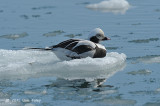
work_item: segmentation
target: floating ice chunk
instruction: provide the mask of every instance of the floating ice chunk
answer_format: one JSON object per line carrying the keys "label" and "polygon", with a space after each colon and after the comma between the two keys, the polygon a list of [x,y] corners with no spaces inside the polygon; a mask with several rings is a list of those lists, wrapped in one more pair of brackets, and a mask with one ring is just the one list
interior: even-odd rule
{"label": "floating ice chunk", "polygon": [[82,36],[82,34],[70,34],[66,35],[63,35],[67,37],[73,38],[77,36]]}
{"label": "floating ice chunk", "polygon": [[160,56],[145,56],[140,58],[136,59],[139,61],[140,61],[144,63],[160,63]]}
{"label": "floating ice chunk", "polygon": [[44,6],[40,7],[33,7],[32,10],[36,10],[47,9],[51,9],[56,7],[54,6]]}
{"label": "floating ice chunk", "polygon": [[37,106],[34,104],[28,103],[23,106]]}
{"label": "floating ice chunk", "polygon": [[144,106],[160,106],[160,103],[158,102],[148,102],[143,105]]}
{"label": "floating ice chunk", "polygon": [[27,36],[29,35],[25,32],[18,34],[12,34],[4,35],[0,36],[0,38],[13,39],[14,40],[20,38],[22,38]]}
{"label": "floating ice chunk", "polygon": [[154,91],[143,90],[141,91],[137,91],[129,92],[130,94],[139,95],[149,95],[157,93]]}
{"label": "floating ice chunk", "polygon": [[128,41],[128,42],[133,43],[148,43],[152,41],[158,41],[160,39],[158,38],[151,38],[147,39],[140,39]]}
{"label": "floating ice chunk", "polygon": [[118,71],[122,70],[125,66],[126,55],[122,53],[121,54],[114,52],[109,53],[103,58],[95,58],[95,59],[88,57],[89,58],[71,60],[69,61],[60,61],[53,52],[47,51],[24,50],[4,50],[0,49],[0,75],[0,79],[23,79],[33,77],[50,76],[62,78],[67,79],[81,79],[92,80],[100,78],[108,78]]}
{"label": "floating ice chunk", "polygon": [[154,63],[160,63],[160,55],[145,55],[147,56],[137,57],[133,57],[129,59],[133,60],[137,62],[141,62],[149,64]]}
{"label": "floating ice chunk", "polygon": [[108,51],[109,50],[115,50],[119,48],[120,47],[106,47]]}
{"label": "floating ice chunk", "polygon": [[158,88],[154,91],[159,92],[160,92],[160,88]]}
{"label": "floating ice chunk", "polygon": [[95,4],[90,4],[86,6],[86,8],[99,11],[103,12],[107,12],[120,13],[124,14],[131,6],[130,5],[126,0],[106,0],[108,1],[103,1],[99,3]]}
{"label": "floating ice chunk", "polygon": [[32,15],[32,17],[36,18],[40,17],[40,15]]}
{"label": "floating ice chunk", "polygon": [[44,90],[40,92],[36,91],[24,91],[25,94],[32,95],[38,95],[36,94],[40,95],[43,95],[47,93],[47,92],[48,91]]}
{"label": "floating ice chunk", "polygon": [[103,91],[99,93],[104,95],[105,93],[105,95],[117,93],[119,91],[115,90],[105,90],[107,91]]}
{"label": "floating ice chunk", "polygon": [[63,33],[65,33],[65,32],[61,30],[56,30],[58,31],[49,32],[42,35],[47,37],[51,36],[54,36],[59,35]]}
{"label": "floating ice chunk", "polygon": [[111,106],[132,106],[137,103],[136,102],[135,100],[123,99],[119,98],[115,98],[111,97],[112,98],[105,98],[94,102],[97,102],[103,104],[105,103],[106,106],[108,105]]}
{"label": "floating ice chunk", "polygon": [[25,15],[21,15],[20,17],[25,19],[29,19],[29,16],[28,16],[24,14]]}
{"label": "floating ice chunk", "polygon": [[128,74],[135,75],[139,74],[140,75],[146,75],[151,74],[151,71],[150,70],[142,69],[141,70],[128,72]]}

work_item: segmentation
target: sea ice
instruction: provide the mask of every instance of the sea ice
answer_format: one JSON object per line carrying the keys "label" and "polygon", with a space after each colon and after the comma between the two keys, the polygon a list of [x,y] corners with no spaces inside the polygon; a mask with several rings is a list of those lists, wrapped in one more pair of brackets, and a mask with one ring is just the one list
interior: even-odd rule
{"label": "sea ice", "polygon": [[28,36],[28,33],[24,32],[23,33],[17,34],[9,34],[0,36],[0,38],[12,39],[15,40],[19,38],[22,38]]}
{"label": "sea ice", "polygon": [[0,64],[0,79],[23,79],[31,77],[50,76],[67,79],[81,79],[92,80],[100,78],[108,78],[118,71],[122,70],[125,66],[126,55],[122,53],[121,54],[114,52],[109,53],[103,58],[96,58],[94,59],[89,57],[81,59],[76,59],[68,61],[62,61],[58,59],[54,53],[50,51],[22,50],[6,50],[0,49],[0,59],[1,57]]}
{"label": "sea ice", "polygon": [[103,12],[107,12],[120,13],[124,14],[131,6],[130,5],[126,0],[105,0],[107,1],[103,1],[99,3],[94,4],[90,4],[86,6],[86,8],[99,11]]}

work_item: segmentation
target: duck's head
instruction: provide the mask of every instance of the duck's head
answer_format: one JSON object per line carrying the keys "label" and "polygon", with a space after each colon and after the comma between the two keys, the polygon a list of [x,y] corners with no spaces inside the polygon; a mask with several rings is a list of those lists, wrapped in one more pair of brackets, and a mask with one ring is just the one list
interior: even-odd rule
{"label": "duck's head", "polygon": [[96,29],[93,29],[89,35],[89,40],[95,43],[99,43],[100,41],[109,40],[111,39],[105,36],[103,31],[101,30],[103,29],[98,28],[94,28]]}

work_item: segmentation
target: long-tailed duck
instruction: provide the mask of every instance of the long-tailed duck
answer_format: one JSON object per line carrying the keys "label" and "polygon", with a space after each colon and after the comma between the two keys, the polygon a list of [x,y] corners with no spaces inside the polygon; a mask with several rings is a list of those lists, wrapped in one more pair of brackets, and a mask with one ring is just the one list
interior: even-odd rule
{"label": "long-tailed duck", "polygon": [[[56,55],[59,59],[64,60],[77,59],[89,57],[96,58],[102,58],[106,56],[106,52],[107,52],[105,47],[103,45],[99,44],[100,41],[109,40],[111,39],[105,36],[103,31],[99,28],[95,28],[94,31],[93,29],[89,35],[89,39],[88,40],[76,39],[70,39],[62,42],[56,45],[54,45],[44,49],[42,50],[52,50]],[[30,48],[33,49],[40,49],[38,48]]]}

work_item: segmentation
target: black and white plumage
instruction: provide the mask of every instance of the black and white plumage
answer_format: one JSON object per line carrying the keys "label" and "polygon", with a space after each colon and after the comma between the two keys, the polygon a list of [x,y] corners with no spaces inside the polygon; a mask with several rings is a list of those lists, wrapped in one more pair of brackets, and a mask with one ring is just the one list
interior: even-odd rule
{"label": "black and white plumage", "polygon": [[[106,52],[107,52],[105,47],[102,45],[98,43],[101,41],[106,40],[110,40],[109,38],[105,37],[104,33],[100,28],[96,28],[92,31],[91,32],[89,36],[89,40],[75,39],[70,39],[62,42],[58,44],[45,49],[43,50],[52,50],[56,55],[56,56],[62,60],[78,59],[83,58],[89,57],[96,58],[102,58],[106,56]],[[35,49],[37,48],[32,48]]]}

